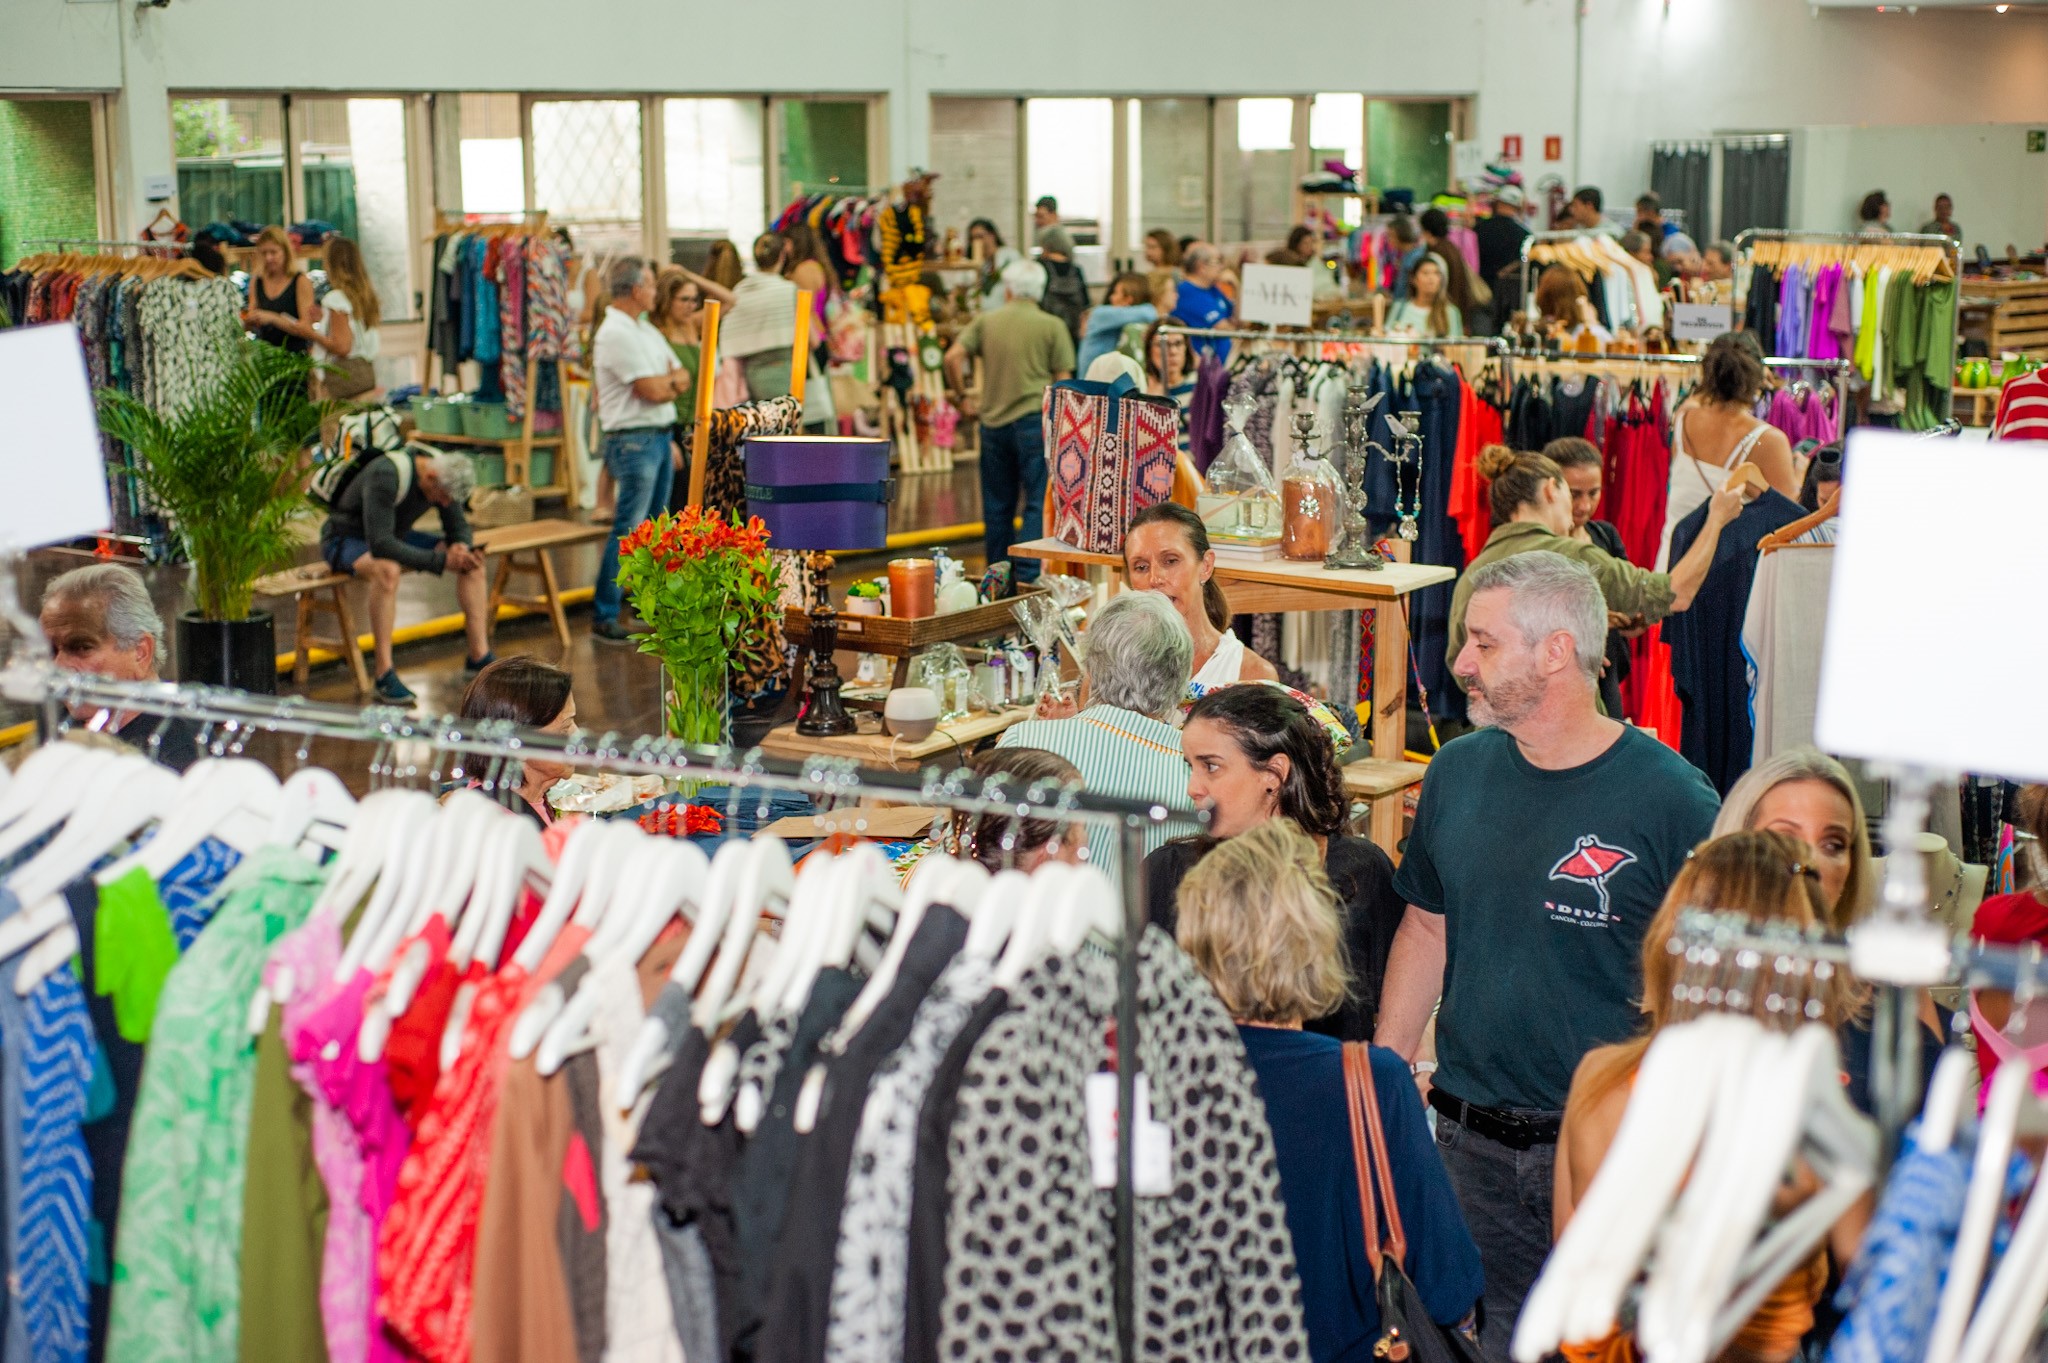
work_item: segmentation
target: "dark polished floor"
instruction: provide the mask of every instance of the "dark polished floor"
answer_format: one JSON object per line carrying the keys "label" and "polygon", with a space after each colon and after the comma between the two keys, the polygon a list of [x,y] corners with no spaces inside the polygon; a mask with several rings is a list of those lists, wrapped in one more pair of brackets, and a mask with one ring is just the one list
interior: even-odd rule
{"label": "dark polished floor", "polygon": [[[634,735],[657,731],[660,722],[658,665],[631,645],[595,641],[590,633],[587,604],[570,608],[571,646],[564,656],[548,620],[536,615],[498,623],[492,639],[498,657],[524,653],[565,668],[572,674],[579,721],[588,729]],[[892,534],[961,526],[979,520],[981,502],[976,464],[964,463],[949,473],[900,475],[889,521]],[[423,713],[455,712],[466,681],[464,636],[457,631],[398,645],[393,658],[401,678],[420,696]],[[398,632],[459,613],[451,581],[417,573],[403,578],[397,620]],[[52,550],[31,554],[22,588],[23,603],[33,609],[50,577],[92,560],[79,552]],[[168,625],[190,604],[184,569],[144,568],[152,594]],[[358,700],[348,669],[338,661],[313,669],[305,694],[314,699],[352,704]],[[588,587],[594,580],[599,548],[586,546],[557,552],[557,570],[565,588]],[[834,575],[836,591],[857,578],[881,576],[892,552],[843,556]],[[977,573],[983,558],[978,534],[948,538],[945,545]],[[344,772],[361,767],[365,759],[315,744],[310,759]],[[252,744],[251,753],[291,761],[297,743]],[[288,615],[276,621],[278,650],[292,649],[292,622]],[[15,723],[29,717],[19,706],[0,711],[0,722]],[[176,677],[175,639],[169,641],[164,676]],[[355,591],[359,628],[367,624],[360,589]],[[542,505],[541,515],[563,515],[559,506]],[[280,676],[281,690],[294,691],[290,676]],[[927,546],[900,553],[930,553]],[[317,557],[309,546],[301,561]]]}

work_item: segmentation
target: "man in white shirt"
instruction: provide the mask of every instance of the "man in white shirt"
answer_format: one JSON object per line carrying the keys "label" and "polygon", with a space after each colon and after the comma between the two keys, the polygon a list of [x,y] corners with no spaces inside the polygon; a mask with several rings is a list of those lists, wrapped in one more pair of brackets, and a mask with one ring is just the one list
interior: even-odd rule
{"label": "man in white shirt", "polygon": [[593,597],[593,636],[619,643],[631,637],[619,621],[622,597],[617,581],[620,540],[644,521],[667,507],[677,461],[670,439],[676,400],[690,390],[690,374],[679,366],[665,336],[645,317],[655,302],[655,274],[644,259],[628,256],[611,265],[606,278],[612,300],[595,337],[593,365],[604,461],[616,488],[616,507],[611,533],[605,544]]}

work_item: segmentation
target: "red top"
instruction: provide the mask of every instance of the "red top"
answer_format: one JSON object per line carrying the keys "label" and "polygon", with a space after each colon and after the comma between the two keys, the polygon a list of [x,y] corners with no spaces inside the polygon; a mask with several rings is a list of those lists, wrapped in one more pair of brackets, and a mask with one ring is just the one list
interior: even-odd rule
{"label": "red top", "polygon": [[[1973,919],[1972,936],[1979,940],[2000,945],[2021,945],[2038,942],[2048,946],[2048,905],[2031,891],[1986,897],[1981,903]],[[1977,1058],[1985,1093],[1999,1064],[2002,1050],[2011,1049],[2012,1044],[2003,1037],[1997,1038],[2006,1045],[1995,1045],[1979,1024],[1973,1007],[1972,1028],[1977,1040]]]}
{"label": "red top", "polygon": [[2048,441],[2048,371],[2037,371],[2026,375],[2007,380],[2003,385],[1992,430],[1993,439]]}

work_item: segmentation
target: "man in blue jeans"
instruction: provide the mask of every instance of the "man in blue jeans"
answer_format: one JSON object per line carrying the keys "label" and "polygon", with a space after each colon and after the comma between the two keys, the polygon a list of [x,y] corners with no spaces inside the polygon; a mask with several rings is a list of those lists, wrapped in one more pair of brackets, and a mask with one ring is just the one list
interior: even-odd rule
{"label": "man in blue jeans", "polygon": [[680,366],[664,335],[645,317],[655,302],[655,274],[644,259],[628,256],[613,264],[606,275],[611,301],[595,338],[593,360],[603,461],[612,475],[616,496],[612,530],[605,543],[593,597],[593,637],[619,643],[632,637],[619,619],[623,599],[617,581],[620,540],[667,505],[679,457],[670,439],[676,400],[688,392],[692,376]]}
{"label": "man in blue jeans", "polygon": [[[1001,275],[1007,298],[1003,307],[977,315],[947,352],[944,361],[949,391],[964,416],[977,416],[976,403],[964,395],[966,364],[974,356],[983,360],[983,380],[979,403],[981,448],[980,467],[986,560],[990,565],[1008,558],[1021,505],[1026,538],[1038,538],[1048,480],[1040,410],[1046,386],[1072,376],[1075,364],[1074,342],[1064,323],[1038,306],[1048,280],[1043,266],[1029,260],[1012,263]],[[1013,564],[1013,582],[1035,582],[1041,566],[1033,559]]]}
{"label": "man in blue jeans", "polygon": [[1437,1145],[1482,1261],[1485,1283],[1481,1347],[1489,1363],[1507,1363],[1515,1321],[1552,1245],[1554,1160],[1572,1073],[1588,1050],[1638,1033],[1642,941],[1671,881],[1714,822],[1719,799],[1700,771],[1655,739],[1600,713],[1596,686],[1605,659],[1606,603],[1591,570],[1554,552],[1532,550],[1472,570],[1466,643],[1453,664],[1479,730],[1446,744],[1428,768],[1395,890],[1408,905],[1389,954],[1375,1040],[1413,1060],[1440,988],[1434,1069],[1427,1099],[1437,1112]]}

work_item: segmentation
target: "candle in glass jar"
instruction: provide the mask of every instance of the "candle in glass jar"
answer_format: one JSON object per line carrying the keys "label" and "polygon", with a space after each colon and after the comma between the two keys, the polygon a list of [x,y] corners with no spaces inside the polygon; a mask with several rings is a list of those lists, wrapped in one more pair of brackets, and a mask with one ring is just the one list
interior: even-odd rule
{"label": "candle in glass jar", "polygon": [[935,614],[936,584],[934,562],[927,557],[890,560],[888,567],[892,615],[898,618],[925,618]]}
{"label": "candle in glass jar", "polygon": [[1307,477],[1288,477],[1282,481],[1283,527],[1282,556],[1292,559],[1320,561],[1327,556],[1335,517],[1335,505],[1331,487],[1317,480]]}

